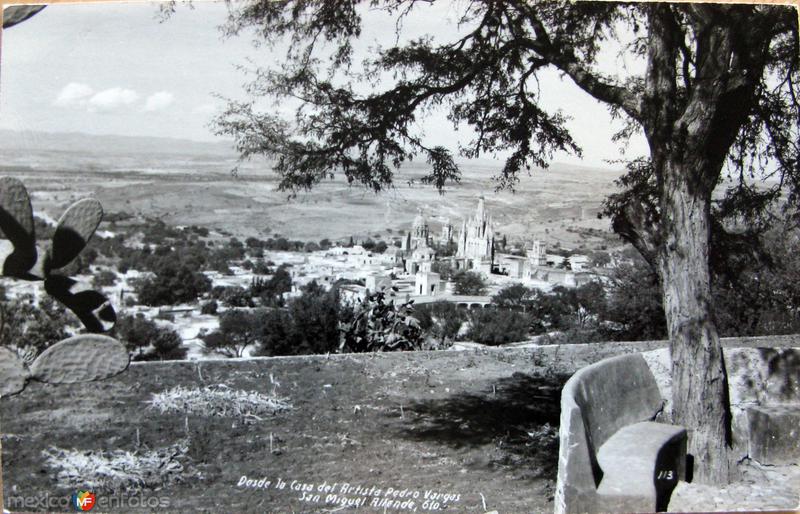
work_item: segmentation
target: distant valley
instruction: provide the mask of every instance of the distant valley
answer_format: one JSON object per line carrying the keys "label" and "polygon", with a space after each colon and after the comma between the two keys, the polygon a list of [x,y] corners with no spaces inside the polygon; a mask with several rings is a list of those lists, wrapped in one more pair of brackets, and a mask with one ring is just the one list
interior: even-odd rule
{"label": "distant valley", "polygon": [[419,160],[408,164],[398,173],[394,189],[379,194],[348,184],[341,176],[289,201],[287,193],[276,191],[277,180],[266,159],[242,163],[238,178],[230,174],[238,159],[230,144],[168,139],[0,131],[0,173],[18,176],[28,185],[40,207],[56,216],[69,200],[88,195],[96,196],[109,210],[158,217],[171,224],[194,224],[223,230],[241,237],[281,234],[294,239],[311,240],[375,236],[390,238],[409,226],[420,209],[429,219],[434,232],[446,218],[458,228],[462,218],[472,215],[478,195],[484,195],[498,232],[513,241],[540,238],[569,247],[606,245],[605,237],[587,237],[586,229],[608,231],[608,221],[596,218],[604,198],[616,189],[613,183],[619,172],[556,164],[546,171],[537,171],[522,177],[515,192],[496,192],[492,177],[500,171],[502,162],[488,159],[461,162],[462,181],[442,193],[414,181],[425,174],[427,165]]}

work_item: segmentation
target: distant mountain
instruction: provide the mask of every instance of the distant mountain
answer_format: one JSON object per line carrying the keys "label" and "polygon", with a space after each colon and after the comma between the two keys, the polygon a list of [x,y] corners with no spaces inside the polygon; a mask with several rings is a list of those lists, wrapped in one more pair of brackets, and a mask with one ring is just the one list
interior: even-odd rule
{"label": "distant mountain", "polygon": [[7,150],[30,152],[52,151],[115,155],[145,154],[210,155],[224,157],[236,157],[232,142],[203,142],[172,138],[107,135],[96,135],[81,133],[58,133],[26,131],[0,130],[0,151]]}

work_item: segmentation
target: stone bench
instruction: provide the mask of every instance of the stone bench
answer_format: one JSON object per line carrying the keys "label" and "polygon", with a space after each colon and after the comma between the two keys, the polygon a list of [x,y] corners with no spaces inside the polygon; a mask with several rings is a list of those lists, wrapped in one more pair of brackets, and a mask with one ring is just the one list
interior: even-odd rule
{"label": "stone bench", "polygon": [[603,360],[579,370],[567,382],[562,392],[558,480],[555,500],[557,513],[632,512],[665,511],[672,490],[685,473],[687,433],[683,427],[652,422],[663,407],[663,401],[654,377],[641,354],[630,354]]}

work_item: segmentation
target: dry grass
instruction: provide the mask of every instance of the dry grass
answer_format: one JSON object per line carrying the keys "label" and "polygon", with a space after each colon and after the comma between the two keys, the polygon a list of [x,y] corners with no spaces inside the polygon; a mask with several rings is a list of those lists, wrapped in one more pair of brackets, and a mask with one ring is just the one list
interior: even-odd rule
{"label": "dry grass", "polygon": [[287,398],[278,397],[274,394],[268,395],[253,391],[235,390],[221,384],[216,386],[209,386],[202,388],[188,388],[180,386],[158,393],[154,394],[149,403],[149,407],[163,413],[174,412],[205,416],[230,417],[254,421],[259,421],[265,416],[272,415],[292,408]]}
{"label": "dry grass", "polygon": [[55,471],[55,477],[59,484],[69,488],[82,487],[112,491],[123,490],[154,489],[180,479],[184,472],[184,466],[180,461],[185,459],[188,445],[184,440],[171,446],[155,450],[133,451],[116,450],[111,452],[67,450],[52,446],[43,452],[47,465]]}

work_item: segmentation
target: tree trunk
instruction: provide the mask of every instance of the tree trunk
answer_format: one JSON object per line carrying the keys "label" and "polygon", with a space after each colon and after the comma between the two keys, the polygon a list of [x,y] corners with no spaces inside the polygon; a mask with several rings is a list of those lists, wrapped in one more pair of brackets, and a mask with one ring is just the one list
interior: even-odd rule
{"label": "tree trunk", "polygon": [[730,444],[730,421],[727,382],[720,341],[712,316],[708,258],[711,192],[708,188],[691,181],[700,174],[688,168],[689,164],[684,162],[665,165],[662,201],[662,232],[663,242],[658,261],[664,294],[664,306],[670,342],[672,365],[673,420],[686,427],[689,434],[689,454],[694,458],[693,481],[711,484],[723,484],[729,481],[728,449]]}

